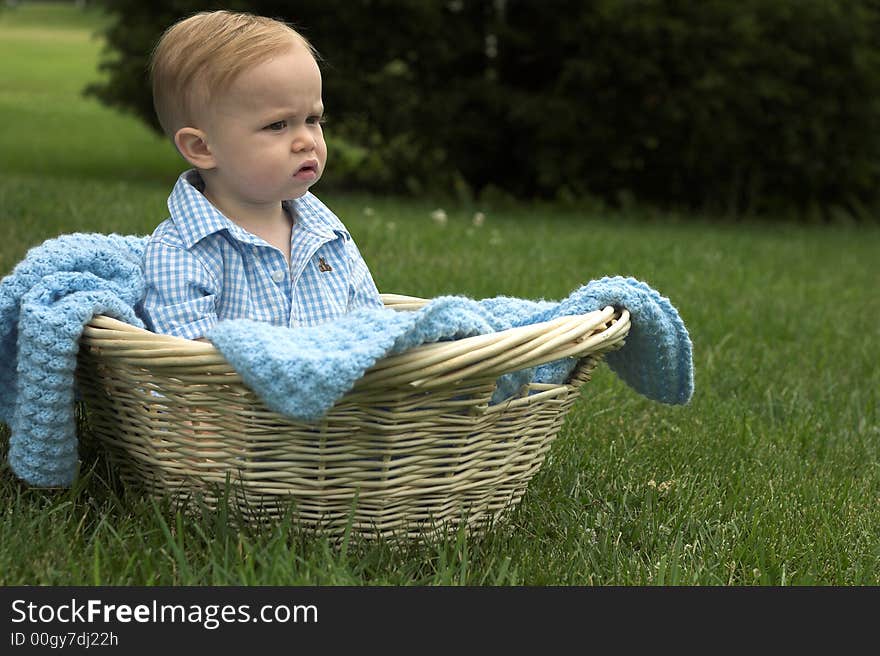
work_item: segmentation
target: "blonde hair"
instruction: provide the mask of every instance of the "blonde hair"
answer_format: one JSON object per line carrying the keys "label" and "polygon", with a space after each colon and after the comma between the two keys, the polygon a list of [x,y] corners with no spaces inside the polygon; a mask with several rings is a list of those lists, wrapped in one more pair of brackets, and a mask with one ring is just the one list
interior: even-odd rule
{"label": "blonde hair", "polygon": [[207,106],[214,94],[225,91],[242,72],[290,49],[292,41],[303,44],[317,61],[318,56],[311,44],[291,26],[281,21],[251,14],[225,11],[200,12],[178,22],[164,32],[152,54],[150,68],[154,107],[163,130],[171,139],[181,127],[193,125],[197,112]]}

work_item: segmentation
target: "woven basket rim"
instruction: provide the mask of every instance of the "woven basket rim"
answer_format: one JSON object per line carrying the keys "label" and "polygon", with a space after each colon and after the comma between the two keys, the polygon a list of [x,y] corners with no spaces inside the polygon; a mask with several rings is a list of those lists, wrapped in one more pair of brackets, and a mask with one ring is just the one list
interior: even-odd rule
{"label": "woven basket rim", "polygon": [[[565,316],[548,321],[470,337],[421,345],[402,353],[382,357],[356,382],[355,387],[413,385],[429,389],[473,377],[493,377],[569,357],[578,358],[618,348],[628,333],[631,318],[625,309],[618,311],[610,306],[586,314]],[[99,314],[87,324],[83,332],[83,343],[100,349],[105,357],[117,358],[155,370],[177,371],[197,367],[200,373],[238,375],[220,351],[209,342],[156,333]],[[406,311],[415,310],[427,303],[427,299],[397,294],[382,294],[382,301],[390,308]]]}

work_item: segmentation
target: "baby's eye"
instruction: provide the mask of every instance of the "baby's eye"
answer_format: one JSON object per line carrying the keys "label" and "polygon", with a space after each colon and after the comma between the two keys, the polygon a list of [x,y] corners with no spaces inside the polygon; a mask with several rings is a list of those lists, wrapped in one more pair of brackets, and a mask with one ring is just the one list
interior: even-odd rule
{"label": "baby's eye", "polygon": [[281,131],[287,127],[287,121],[281,120],[282,121],[277,121],[267,125],[264,129],[272,131]]}
{"label": "baby's eye", "polygon": [[315,115],[313,116],[309,116],[306,121],[308,124],[313,125],[323,124],[325,121],[324,115]]}

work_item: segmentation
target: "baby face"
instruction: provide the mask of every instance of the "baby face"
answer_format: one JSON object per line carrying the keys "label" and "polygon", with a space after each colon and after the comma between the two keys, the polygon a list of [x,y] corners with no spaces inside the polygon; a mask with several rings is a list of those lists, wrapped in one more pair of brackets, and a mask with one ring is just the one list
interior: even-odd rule
{"label": "baby face", "polygon": [[327,152],[321,125],[323,111],[321,75],[317,64],[304,45],[293,42],[290,50],[243,72],[233,83],[227,93],[219,94],[206,116],[207,141],[216,166],[211,170],[209,186],[212,195],[246,205],[274,203],[301,196],[321,177],[326,162]]}

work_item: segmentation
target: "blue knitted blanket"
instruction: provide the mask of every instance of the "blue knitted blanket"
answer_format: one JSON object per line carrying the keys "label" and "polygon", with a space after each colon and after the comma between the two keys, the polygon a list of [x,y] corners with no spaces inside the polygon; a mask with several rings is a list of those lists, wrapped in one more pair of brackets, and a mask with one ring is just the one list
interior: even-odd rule
{"label": "blue knitted blanket", "polygon": [[24,259],[0,283],[0,419],[10,425],[9,462],[15,474],[30,484],[40,486],[69,486],[74,480],[78,462],[75,416],[75,386],[74,379],[79,341],[84,326],[95,314],[102,314],[143,327],[133,308],[144,294],[142,261],[146,238],[95,234],[72,234],[50,240],[30,250]]}
{"label": "blue knitted blanket", "polygon": [[[631,328],[624,347],[605,356],[610,368],[637,392],[662,403],[686,404],[694,391],[691,344],[686,328],[674,306],[650,286],[631,278],[613,277],[589,282],[558,303],[503,297],[479,301],[457,296],[438,297],[416,312],[400,312],[384,309],[361,309],[319,327],[286,328],[247,320],[220,321],[207,336],[270,409],[303,421],[318,420],[380,358],[426,343],[461,338],[596,310],[611,305],[631,311]],[[142,259],[146,238],[93,234],[71,234],[48,241],[30,251],[9,276],[0,281],[0,419],[11,426],[9,461],[15,475],[36,486],[68,486],[74,481],[77,465],[77,445],[74,415],[74,376],[79,338],[85,325],[95,314],[103,314],[143,327],[135,309],[143,295]],[[572,358],[505,375],[499,380],[493,403],[507,398],[527,382],[563,382],[577,363]]]}
{"label": "blue knitted blanket", "polygon": [[[437,297],[417,312],[397,312],[386,309],[361,309],[322,326],[296,329],[295,338],[288,328],[247,320],[224,321],[217,324],[207,336],[271,410],[303,420],[316,421],[381,357],[407,350],[421,344],[457,339],[599,310],[609,305],[630,310],[631,327],[624,347],[605,356],[610,369],[635,390],[653,400],[671,404],[686,404],[694,391],[691,344],[686,327],[671,302],[644,283],[631,278],[615,277],[593,281],[576,290],[561,302],[535,301],[504,296],[480,301],[458,296]],[[514,394],[527,382],[558,383],[566,380],[578,362],[570,358],[501,376],[492,402],[498,402]]]}

